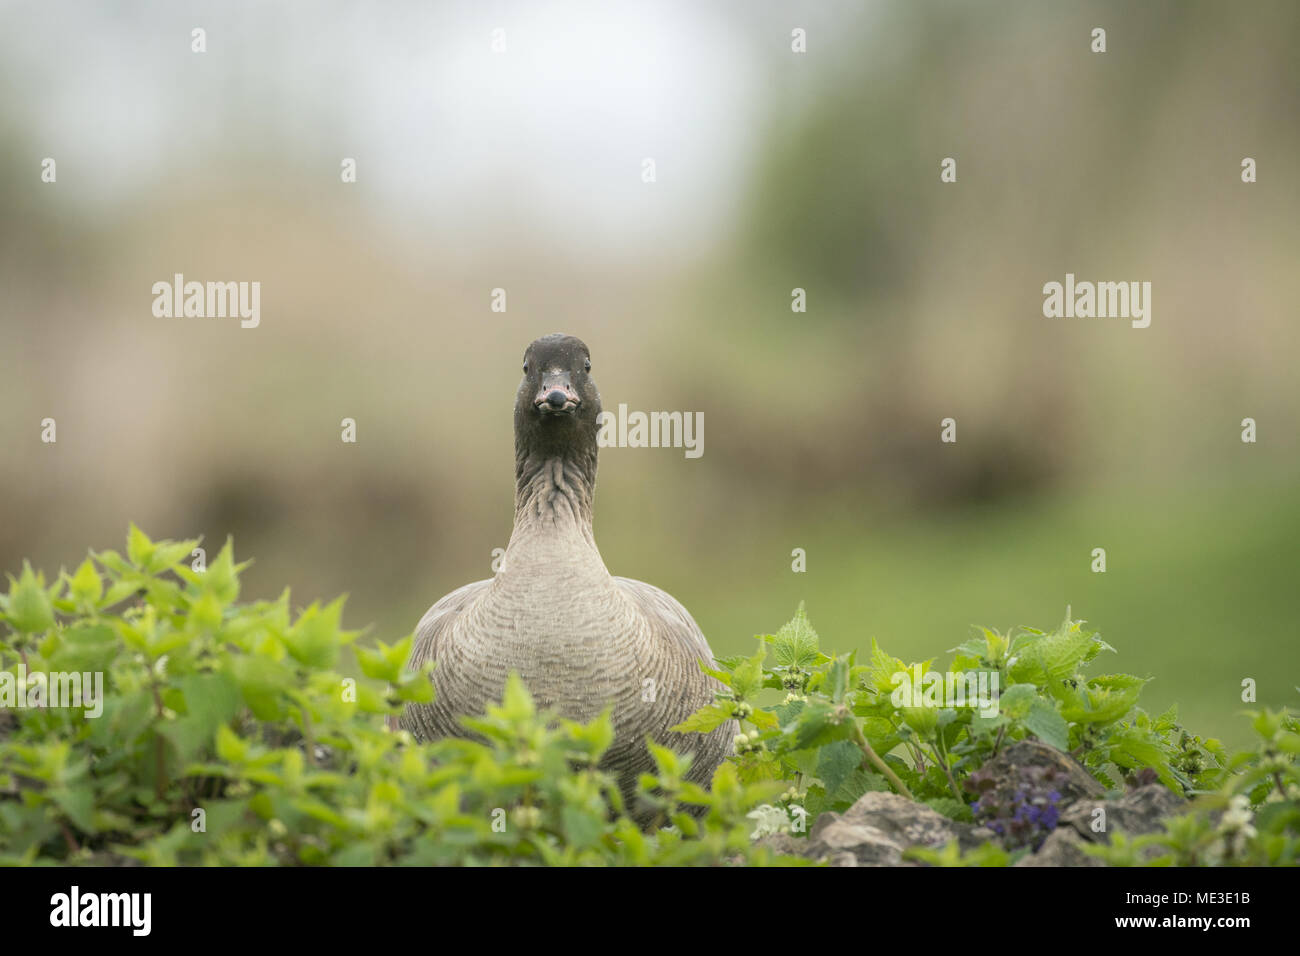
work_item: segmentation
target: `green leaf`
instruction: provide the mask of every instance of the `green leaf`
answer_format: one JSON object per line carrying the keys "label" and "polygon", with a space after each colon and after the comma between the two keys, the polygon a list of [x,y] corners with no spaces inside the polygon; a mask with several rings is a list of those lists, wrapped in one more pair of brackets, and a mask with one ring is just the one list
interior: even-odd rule
{"label": "green leaf", "polygon": [[567,803],[561,810],[561,816],[564,832],[570,846],[576,849],[584,849],[596,843],[601,836],[604,820],[587,810]]}
{"label": "green leaf", "polygon": [[835,704],[842,703],[848,690],[850,665],[846,657],[836,657],[832,663],[826,675],[824,690]]}
{"label": "green leaf", "polygon": [[712,669],[705,665],[704,661],[699,661],[700,670],[705,674],[712,677],[717,680],[725,686],[730,687],[732,683],[732,676],[729,671]]}
{"label": "green leaf", "polygon": [[107,672],[120,651],[121,646],[113,629],[105,624],[79,623],[61,633],[58,646],[49,655],[50,670],[72,672]]}
{"label": "green leaf", "polygon": [[283,636],[283,641],[290,654],[303,665],[319,669],[331,669],[336,665],[342,644],[354,639],[357,633],[344,633],[340,628],[342,609],[344,598],[340,597],[322,609],[316,602],[305,609],[294,624]]}
{"label": "green leaf", "polygon": [[226,673],[199,673],[185,676],[180,682],[187,713],[170,724],[165,732],[184,760],[192,760],[202,749],[211,745],[218,727],[223,726],[235,716],[241,703],[239,686]]}
{"label": "green leaf", "polygon": [[820,748],[816,771],[816,775],[823,783],[827,792],[834,794],[861,764],[864,758],[863,753],[852,740],[845,739],[833,742]]}
{"label": "green leaf", "polygon": [[709,733],[725,723],[732,718],[733,707],[729,702],[714,702],[698,710],[678,724],[670,728],[671,731],[682,733]]}
{"label": "green leaf", "polygon": [[1036,698],[1021,722],[1026,728],[1043,742],[1063,751],[1068,750],[1068,728],[1064,718],[1051,703],[1040,698]]}
{"label": "green leaf", "polygon": [[155,551],[155,544],[132,522],[129,526],[127,541],[127,555],[132,564],[138,569],[143,570]]}
{"label": "green leaf", "polygon": [[100,576],[96,570],[93,562],[88,556],[78,568],[77,572],[71,577],[69,584],[70,595],[77,605],[84,607],[94,607],[103,595],[103,585]]}
{"label": "green leaf", "polygon": [[50,798],[83,833],[94,833],[96,829],[94,822],[94,805],[95,795],[93,787],[89,783],[70,786],[55,787],[50,790]]}
{"label": "green leaf", "polygon": [[535,712],[534,701],[518,672],[512,670],[508,675],[504,689],[501,706],[489,706],[489,713],[507,720],[522,720],[532,717]]}
{"label": "green leaf", "polygon": [[10,584],[7,613],[8,622],[14,629],[22,633],[44,632],[54,624],[54,610],[49,595],[45,590],[43,574],[34,573],[29,562],[24,561],[22,573],[17,580],[9,576]]}
{"label": "green leaf", "polygon": [[1009,685],[999,696],[999,708],[1001,713],[1013,720],[1023,720],[1029,713],[1035,702],[1039,699],[1037,687],[1033,684],[1027,683]]}
{"label": "green leaf", "polygon": [[1009,660],[1009,673],[1013,680],[1041,685],[1051,685],[1076,674],[1080,665],[1098,640],[1093,631],[1085,630],[1082,621],[1071,621],[1068,617],[1052,635],[1032,634],[1022,641],[1018,650]]}
{"label": "green leaf", "polygon": [[809,621],[805,612],[804,605],[801,601],[793,618],[779,629],[776,635],[771,638],[776,662],[779,666],[807,668],[819,664],[819,638]]}
{"label": "green leaf", "polygon": [[227,726],[223,725],[218,727],[215,741],[217,754],[225,762],[235,764],[242,764],[247,758],[249,751],[249,744]]}
{"label": "green leaf", "polygon": [[1143,687],[1148,680],[1129,675],[1102,675],[1090,680],[1083,686],[1073,687],[1063,683],[1053,691],[1062,701],[1062,713],[1066,720],[1075,723],[1103,725],[1119,720],[1127,715],[1135,705]]}
{"label": "green leaf", "polygon": [[927,706],[899,707],[899,713],[905,723],[923,739],[928,739],[932,738],[939,722],[939,712],[937,708]]}
{"label": "green leaf", "polygon": [[731,688],[737,700],[744,700],[761,690],[763,683],[763,663],[766,656],[766,645],[760,642],[757,652],[751,657],[743,661],[733,670]]}
{"label": "green leaf", "polygon": [[362,673],[369,678],[395,683],[399,680],[402,671],[404,659],[393,653],[393,648],[381,641],[377,641],[375,649],[355,645],[353,649]]}
{"label": "green leaf", "polygon": [[824,746],[832,741],[844,739],[850,735],[852,716],[840,718],[837,713],[837,708],[830,704],[819,700],[811,700],[800,712],[792,726],[788,725],[782,730],[790,739],[788,743],[789,749],[797,750],[811,747]]}
{"label": "green leaf", "polygon": [[[867,675],[867,684],[888,699],[898,685],[894,675],[901,673],[910,673],[910,669],[903,661],[884,652],[873,637],[871,641],[871,651]],[[928,661],[921,666],[923,675],[928,669]]]}

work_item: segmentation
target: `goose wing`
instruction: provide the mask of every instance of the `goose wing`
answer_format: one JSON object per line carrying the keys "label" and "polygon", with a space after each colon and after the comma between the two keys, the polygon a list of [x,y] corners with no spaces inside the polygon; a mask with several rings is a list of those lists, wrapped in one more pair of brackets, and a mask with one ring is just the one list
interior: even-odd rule
{"label": "goose wing", "polygon": [[[656,640],[665,643],[667,650],[668,670],[660,674],[661,702],[674,701],[677,709],[668,726],[678,723],[696,710],[712,702],[716,691],[725,690],[720,683],[700,670],[700,663],[716,668],[714,656],[701,630],[687,610],[673,597],[659,588],[633,579],[614,577],[614,581],[638,606],[649,622]],[[739,726],[730,719],[708,734],[668,732],[657,736],[660,743],[680,752],[689,751],[696,755],[685,778],[706,785],[727,753]]]}
{"label": "goose wing", "polygon": [[[446,595],[435,603],[424,615],[417,626],[412,649],[407,667],[418,670],[426,661],[438,661],[441,647],[457,617],[492,584],[491,578],[465,585]],[[419,739],[429,739],[438,735],[432,723],[432,716],[427,705],[409,705],[399,719],[389,718],[389,727],[409,730]]]}

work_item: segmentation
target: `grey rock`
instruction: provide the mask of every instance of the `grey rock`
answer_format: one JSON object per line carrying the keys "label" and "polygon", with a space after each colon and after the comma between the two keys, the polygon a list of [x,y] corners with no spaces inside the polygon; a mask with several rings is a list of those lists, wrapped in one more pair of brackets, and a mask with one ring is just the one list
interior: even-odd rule
{"label": "grey rock", "polygon": [[[1079,800],[1072,804],[1061,814],[1060,827],[1070,827],[1084,839],[1095,842],[1109,842],[1108,834],[1118,828],[1131,836],[1163,831],[1163,819],[1177,812],[1186,804],[1186,800],[1159,783],[1146,785],[1126,793],[1118,799],[1106,800]],[[1105,810],[1105,831],[1095,833],[1092,827],[1095,812],[1099,807]]]}
{"label": "grey rock", "polygon": [[1101,799],[1105,794],[1105,788],[1076,760],[1068,754],[1037,740],[1022,740],[1013,744],[984,764],[983,768],[999,776],[1015,776],[1022,768],[1031,766],[1056,769],[1064,776],[1057,785],[1060,792],[1062,806],[1087,798]]}
{"label": "grey rock", "polygon": [[908,847],[919,846],[938,849],[956,838],[963,848],[971,848],[994,838],[992,832],[984,828],[951,820],[923,804],[915,803],[891,792],[871,792],[864,795],[842,814],[831,812],[821,814],[801,851],[801,855],[838,866],[891,866],[920,864],[902,858]]}
{"label": "grey rock", "polygon": [[1015,863],[1016,867],[1105,866],[1103,862],[1087,854],[1082,848],[1085,842],[1074,829],[1058,827],[1046,839],[1036,853],[1025,856]]}

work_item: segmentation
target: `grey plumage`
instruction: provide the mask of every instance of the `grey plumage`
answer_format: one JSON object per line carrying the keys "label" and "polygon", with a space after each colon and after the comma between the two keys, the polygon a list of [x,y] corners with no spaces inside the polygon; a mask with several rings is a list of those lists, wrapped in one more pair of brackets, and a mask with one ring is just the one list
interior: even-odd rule
{"label": "grey plumage", "polygon": [[539,705],[573,720],[590,721],[612,702],[615,739],[601,766],[617,775],[628,806],[638,774],[654,769],[644,738],[695,755],[686,779],[706,785],[727,752],[738,726],[731,720],[709,734],[676,734],[667,730],[713,699],[721,684],[701,672],[699,664],[715,665],[708,643],[687,610],[666,592],[642,582],[610,575],[595,544],[591,520],[597,456],[596,423],[601,401],[589,374],[589,351],[579,339],[555,334],[533,342],[525,355],[525,375],[515,405],[516,501],[514,528],[501,568],[494,578],[466,585],[440,599],[419,622],[410,665],[433,661],[434,702],[408,706],[399,723],[420,739],[470,735],[458,718],[482,713],[489,702],[499,700],[509,671],[518,671]]}

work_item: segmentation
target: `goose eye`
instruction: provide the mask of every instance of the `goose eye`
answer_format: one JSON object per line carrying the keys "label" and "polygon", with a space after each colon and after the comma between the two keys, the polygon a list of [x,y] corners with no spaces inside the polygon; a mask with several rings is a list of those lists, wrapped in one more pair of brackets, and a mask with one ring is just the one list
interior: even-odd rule
{"label": "goose eye", "polygon": [[525,362],[522,369],[525,374],[527,374],[528,370],[528,364],[529,363]]}
{"label": "goose eye", "polygon": [[589,358],[584,360],[584,370],[588,372],[591,370],[591,363]]}

